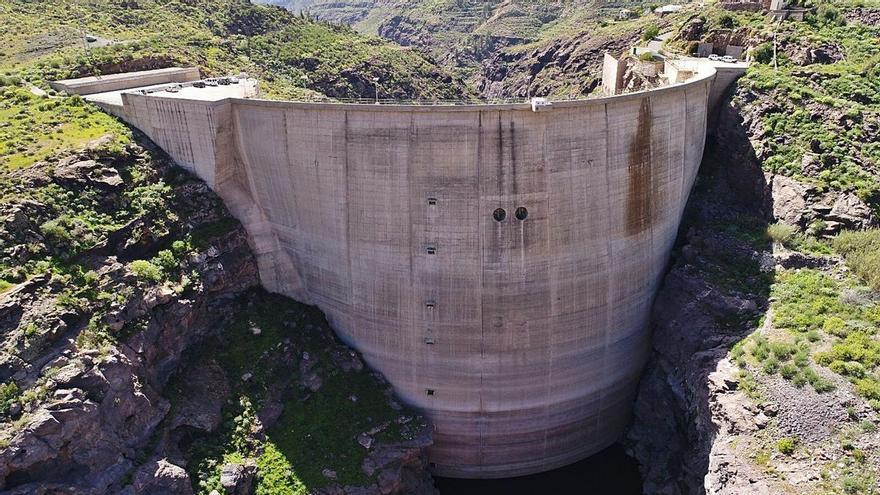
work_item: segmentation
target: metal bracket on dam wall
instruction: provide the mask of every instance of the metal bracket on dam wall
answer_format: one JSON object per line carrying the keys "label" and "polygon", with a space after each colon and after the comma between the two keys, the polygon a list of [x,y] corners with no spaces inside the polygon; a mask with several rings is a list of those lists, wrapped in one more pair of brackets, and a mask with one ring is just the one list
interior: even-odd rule
{"label": "metal bracket on dam wall", "polygon": [[437,475],[478,478],[507,477],[543,471],[575,462],[612,444],[625,428],[641,371],[649,349],[649,312],[702,157],[710,103],[737,74],[702,65],[691,80],[649,91],[604,98],[558,102],[536,108],[529,104],[434,106],[366,105],[258,100],[252,79],[228,79],[225,84],[180,83],[169,92],[161,88],[114,89],[86,97],[144,132],[182,166],[204,179],[248,230],[266,288],[319,306],[343,339],[361,352],[368,363],[386,376],[402,399],[424,411],[436,426],[430,464]]}

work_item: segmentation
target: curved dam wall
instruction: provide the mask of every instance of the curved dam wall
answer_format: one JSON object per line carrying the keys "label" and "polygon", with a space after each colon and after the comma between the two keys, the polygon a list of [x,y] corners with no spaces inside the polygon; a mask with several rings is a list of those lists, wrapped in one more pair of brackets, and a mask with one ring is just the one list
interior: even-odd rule
{"label": "curved dam wall", "polygon": [[402,399],[424,411],[436,425],[430,462],[436,475],[459,477],[509,477],[552,469],[581,459],[614,443],[626,426],[639,377],[649,349],[649,312],[703,154],[709,96],[715,71],[683,84],[623,96],[559,103],[535,113],[529,105],[440,106],[432,107],[315,104],[238,99],[206,101],[123,93],[123,106],[110,109],[142,130],[181,164],[209,182],[249,231],[266,288],[319,306],[342,338],[361,352],[369,364],[386,376]]}

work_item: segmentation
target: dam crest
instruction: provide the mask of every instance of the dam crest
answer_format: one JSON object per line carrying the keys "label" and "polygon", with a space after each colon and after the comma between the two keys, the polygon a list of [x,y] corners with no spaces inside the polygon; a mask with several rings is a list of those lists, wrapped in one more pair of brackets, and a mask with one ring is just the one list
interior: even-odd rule
{"label": "dam crest", "polygon": [[744,69],[741,64],[693,63],[693,78],[649,91],[574,101],[473,105],[377,105],[259,100],[256,82],[248,79],[201,80],[197,69],[170,69],[57,82],[55,88],[77,93],[139,129],[183,167],[206,181],[247,229],[265,288],[320,307],[340,336],[388,379],[401,399],[423,411],[435,425],[430,467],[436,475],[469,478],[511,477],[549,470],[583,459],[617,441],[625,427],[650,345],[649,314],[703,155],[708,115],[726,88]]}

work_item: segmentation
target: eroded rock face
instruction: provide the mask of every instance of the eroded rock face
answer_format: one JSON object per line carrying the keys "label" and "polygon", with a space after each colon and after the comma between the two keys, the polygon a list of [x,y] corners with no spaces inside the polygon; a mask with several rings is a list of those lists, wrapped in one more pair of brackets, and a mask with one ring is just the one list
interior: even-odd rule
{"label": "eroded rock face", "polygon": [[807,226],[808,215],[807,201],[816,189],[785,176],[771,176],[771,186],[773,202],[773,214],[776,219],[793,226],[803,227]]}
{"label": "eroded rock face", "polygon": [[159,459],[145,464],[139,468],[129,489],[124,490],[120,495],[147,493],[157,495],[191,495],[193,492],[190,478],[185,469],[170,462],[166,459]]}
{"label": "eroded rock face", "polygon": [[568,88],[571,97],[576,97],[590,93],[598,86],[599,78],[584,78],[582,74],[600,74],[602,65],[604,52],[619,55],[628,49],[641,35],[641,31],[633,31],[614,38],[592,37],[588,34],[568,39],[558,40],[527,52],[510,53],[502,50],[497,52],[482,63],[483,68],[478,87],[481,96],[490,98],[507,97],[545,96],[559,91],[578,75],[579,87]]}
{"label": "eroded rock face", "polygon": [[824,225],[818,234],[833,235],[844,229],[853,229],[858,230],[869,227],[875,223],[874,214],[870,207],[855,194],[848,192],[822,191],[815,186],[779,174],[767,174],[767,180],[772,200],[773,216],[776,220],[803,230],[809,227],[815,222],[820,222]]}
{"label": "eroded rock face", "polygon": [[257,471],[256,461],[249,459],[242,463],[231,463],[223,466],[221,472],[221,484],[227,493],[231,495],[251,495],[253,491],[254,478]]}
{"label": "eroded rock face", "polygon": [[730,422],[740,428],[757,428],[735,394],[736,380],[724,359],[730,347],[754,329],[747,323],[766,309],[769,290],[769,274],[775,266],[768,246],[757,246],[719,229],[718,225],[736,224],[746,218],[751,226],[758,229],[769,222],[770,212],[766,209],[768,189],[751,145],[739,125],[742,119],[732,108],[721,112],[715,143],[710,145],[697,186],[687,208],[685,224],[688,230],[655,302],[652,318],[654,334],[653,354],[642,380],[634,411],[634,419],[624,444],[641,465],[645,494],[736,493],[712,488],[720,483],[708,479],[738,480],[739,469],[729,466],[737,461],[736,457],[725,461],[719,444],[721,416],[738,418]]}
{"label": "eroded rock face", "polygon": [[[211,240],[212,255],[199,255],[183,261],[182,269],[200,278],[187,292],[159,283],[140,281],[119,258],[126,255],[125,247],[135,233],[127,224],[72,261],[91,273],[83,282],[53,275],[34,276],[0,295],[0,331],[5,335],[0,355],[0,379],[30,393],[4,412],[0,429],[6,441],[0,452],[0,487],[15,493],[63,492],[68,493],[105,493],[135,471],[144,448],[169,411],[169,402],[160,394],[168,378],[181,362],[182,354],[212,330],[224,316],[222,299],[258,284],[256,268],[242,228],[234,228]],[[146,160],[143,150],[131,148],[120,155],[103,155],[98,141],[95,148],[60,160],[52,166],[38,166],[18,172],[19,188],[36,189],[53,183],[63,190],[95,194],[97,209],[117,210],[122,204],[121,194],[129,188],[115,166],[125,160]],[[53,249],[43,226],[52,216],[51,209],[33,200],[3,202],[4,221],[3,254],[15,256],[19,245],[32,244],[26,253],[35,257]],[[190,481],[181,468],[162,460],[138,470],[133,479],[137,493],[186,493]],[[187,199],[181,203],[168,202],[182,217],[189,207],[201,213],[188,216],[192,227],[230,218],[218,200],[205,188],[193,187],[198,181],[187,179],[176,183]],[[145,251],[155,253],[168,242],[160,236],[137,234]],[[83,340],[86,334],[98,339],[103,324],[106,332],[121,335],[115,343]],[[205,427],[220,420],[194,415]],[[161,226],[171,232],[183,226],[172,221]],[[78,296],[85,284],[94,284],[94,292]],[[117,298],[107,306],[98,294]],[[159,158],[155,165],[160,168],[169,166]],[[148,221],[138,220],[140,226],[156,225]]]}
{"label": "eroded rock face", "polygon": [[[169,411],[169,402],[159,394],[168,377],[180,362],[184,352],[211,331],[222,314],[207,295],[227,284],[232,287],[249,286],[256,282],[256,269],[248,252],[244,233],[239,231],[227,246],[229,258],[224,275],[211,277],[205,269],[203,280],[215,279],[194,301],[175,298],[152,308],[149,326],[124,345],[97,351],[80,351],[70,342],[46,351],[60,354],[43,367],[23,366],[31,374],[52,377],[36,386],[50,396],[43,402],[27,406],[19,419],[24,424],[9,440],[9,445],[0,451],[0,478],[7,488],[25,491],[43,486],[48,481],[54,481],[79,493],[103,493],[135,467],[141,450],[146,447],[157,427]],[[172,467],[160,465],[156,472],[158,480],[144,481],[145,473],[139,478],[149,490],[137,489],[136,493],[184,493],[177,486],[189,486],[189,477],[183,480]],[[217,427],[220,404],[196,404],[180,422],[203,428]],[[37,356],[38,362],[45,362],[47,357]]]}
{"label": "eroded rock face", "polygon": [[[784,473],[785,481],[755,464],[748,442],[770,427],[807,442],[827,442],[831,431],[846,423],[847,392],[817,394],[812,390],[805,391],[778,377],[763,385],[769,392],[762,403],[746,395],[735,366],[727,359],[732,346],[753,332],[766,330],[757,326],[758,317],[765,314],[764,326],[769,325],[769,288],[778,269],[812,268],[831,271],[840,266],[841,259],[772,249],[764,236],[767,225],[780,220],[802,231],[815,228],[818,235],[831,235],[843,228],[863,228],[877,224],[869,207],[853,192],[822,189],[807,181],[762,172],[761,162],[769,155],[768,138],[760,124],[762,115],[781,110],[745,90],[738,90],[738,99],[722,108],[683,224],[687,230],[655,302],[653,313],[654,346],[652,358],[643,376],[626,445],[641,465],[645,494],[770,494],[813,486],[822,478],[815,461],[805,455],[773,460],[774,469]],[[824,151],[816,144],[809,152],[818,156]],[[816,166],[812,159],[804,161],[806,169]],[[823,108],[815,110],[820,117],[829,115]],[[733,235],[734,231],[753,232],[749,235]]]}
{"label": "eroded rock face", "polygon": [[[268,364],[279,369],[301,370],[302,380],[290,379],[294,373],[278,373],[261,406],[253,440],[260,440],[281,415],[291,387],[303,386],[309,393],[319,393],[330,370],[367,373],[359,355],[333,339],[329,329],[308,325],[303,330],[331,347],[316,349],[292,346],[290,340],[267,343],[284,351],[242,376],[232,376],[215,360],[201,355],[203,346],[218,336],[236,313],[242,311],[240,296],[259,285],[257,268],[244,231],[205,184],[170,168],[166,159],[153,155],[143,172],[164,177],[170,187],[150,210],[132,219],[71,260],[82,267],[77,279],[50,274],[33,276],[0,294],[0,380],[26,392],[0,412],[0,491],[16,494],[49,493],[106,494],[190,494],[194,487],[186,444],[194,438],[216,434],[222,428],[225,407],[232,403],[238,381],[253,383]],[[106,157],[94,149],[17,173],[21,191],[53,185],[65,190],[95,195],[95,204],[112,212],[124,207],[133,186],[122,179],[125,159],[148,160],[143,150],[133,146],[121,156]],[[430,426],[420,418],[410,430],[418,432],[410,441],[396,443],[372,439],[383,429],[365,432],[371,439],[363,469],[373,479],[367,487],[344,487],[343,493],[362,491],[385,494],[434,492],[424,452],[431,443]],[[60,212],[33,200],[0,201],[0,255],[44,256],[55,248],[42,226]],[[224,466],[219,480],[227,494],[252,494],[257,478],[257,464],[251,459]],[[157,274],[147,275],[134,271],[132,260],[158,260],[161,250],[176,257]],[[252,339],[266,338],[258,325],[247,332]],[[389,387],[377,376],[376,387]],[[30,243],[40,248],[18,249]],[[193,244],[172,242],[186,238]]]}
{"label": "eroded rock face", "polygon": [[846,18],[848,22],[858,22],[870,26],[880,25],[880,8],[858,7],[857,8],[851,9],[846,12]]}

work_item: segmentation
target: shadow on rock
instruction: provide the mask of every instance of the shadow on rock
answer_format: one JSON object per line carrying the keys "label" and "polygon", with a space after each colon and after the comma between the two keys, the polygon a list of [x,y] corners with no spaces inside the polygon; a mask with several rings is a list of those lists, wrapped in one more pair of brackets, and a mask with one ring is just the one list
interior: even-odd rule
{"label": "shadow on rock", "polygon": [[766,310],[774,272],[774,263],[766,231],[772,211],[766,180],[737,110],[727,103],[720,111],[717,126],[709,138],[699,176],[686,210],[673,260],[655,302],[652,316],[653,352],[642,379],[634,411],[634,418],[625,441],[628,449],[641,465],[645,494],[677,494],[710,492],[711,479],[710,454],[717,431],[712,414],[717,395],[736,389],[736,373],[724,366],[724,359],[731,347],[756,329],[759,320]]}

